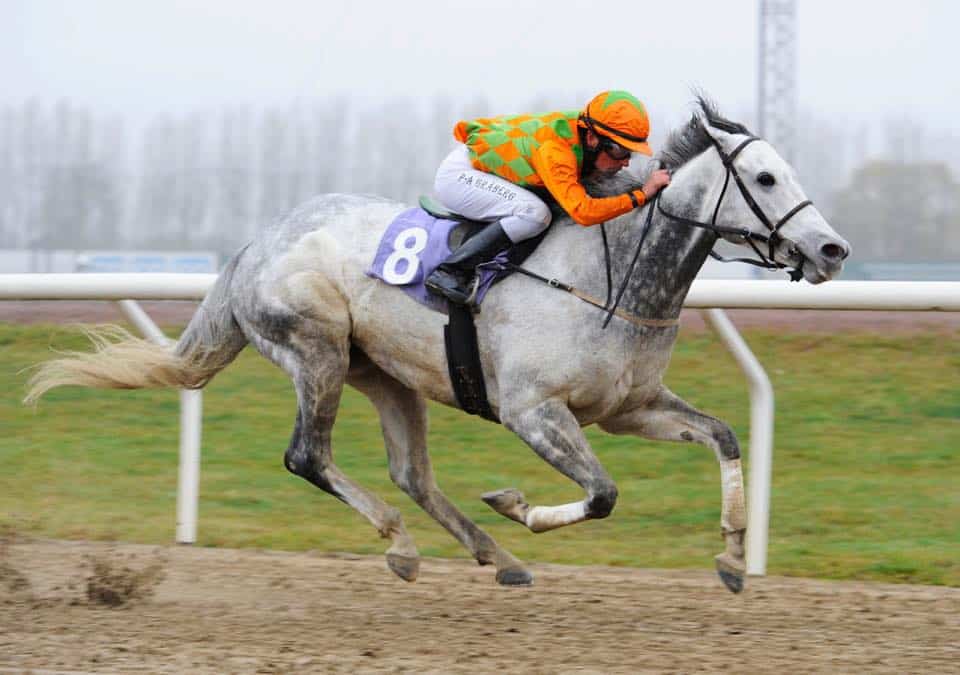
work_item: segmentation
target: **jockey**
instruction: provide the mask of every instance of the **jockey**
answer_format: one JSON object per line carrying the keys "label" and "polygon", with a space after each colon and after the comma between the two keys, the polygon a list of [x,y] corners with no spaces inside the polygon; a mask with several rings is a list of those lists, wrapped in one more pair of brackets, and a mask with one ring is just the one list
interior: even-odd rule
{"label": "jockey", "polygon": [[641,206],[671,181],[667,170],[655,170],[640,189],[612,197],[592,198],[585,190],[580,177],[592,176],[609,177],[628,165],[632,152],[653,155],[647,141],[649,122],[644,105],[627,91],[605,91],[593,98],[583,111],[568,111],[531,115],[505,116],[458,122],[453,136],[462,143],[439,166],[434,185],[437,196],[446,207],[473,220],[490,222],[454,252],[427,278],[425,287],[459,305],[472,302],[471,282],[477,265],[490,259],[511,245],[542,233],[551,223],[551,210],[533,190],[549,193],[574,221],[585,226],[602,223]]}

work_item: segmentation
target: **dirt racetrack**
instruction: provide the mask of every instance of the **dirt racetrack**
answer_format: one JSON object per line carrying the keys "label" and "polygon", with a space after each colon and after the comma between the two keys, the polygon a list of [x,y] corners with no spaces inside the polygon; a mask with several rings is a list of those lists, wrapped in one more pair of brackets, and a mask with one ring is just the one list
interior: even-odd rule
{"label": "dirt racetrack", "polygon": [[[240,550],[55,541],[14,541],[0,560],[0,673],[187,673],[520,672],[524,673],[759,672],[908,673],[956,672],[960,661],[960,589],[783,578],[752,578],[741,596],[730,595],[711,572],[533,565],[537,584],[528,588],[501,588],[493,581],[493,571],[464,560],[424,559],[419,580],[409,585],[390,574],[382,557],[339,556]],[[153,596],[113,608],[90,602],[85,591],[91,556],[141,567],[160,560],[164,572]]]}

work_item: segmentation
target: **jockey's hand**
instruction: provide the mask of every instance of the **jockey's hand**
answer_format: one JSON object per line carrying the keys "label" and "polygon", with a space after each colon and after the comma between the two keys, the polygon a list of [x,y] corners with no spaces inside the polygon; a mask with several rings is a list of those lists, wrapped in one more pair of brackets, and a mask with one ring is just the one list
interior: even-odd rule
{"label": "jockey's hand", "polygon": [[665,169],[660,169],[651,173],[646,181],[641,188],[648,201],[651,200],[661,189],[669,185],[671,178],[669,171]]}

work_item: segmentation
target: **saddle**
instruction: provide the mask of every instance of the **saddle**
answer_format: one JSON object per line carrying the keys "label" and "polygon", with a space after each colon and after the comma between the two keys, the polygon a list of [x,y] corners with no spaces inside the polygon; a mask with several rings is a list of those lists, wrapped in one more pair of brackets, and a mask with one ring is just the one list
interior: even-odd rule
{"label": "saddle", "polygon": [[448,236],[448,244],[451,252],[457,249],[471,236],[480,230],[486,223],[469,219],[467,217],[449,210],[427,194],[419,197],[419,207],[436,219],[451,221],[458,223],[450,232]]}

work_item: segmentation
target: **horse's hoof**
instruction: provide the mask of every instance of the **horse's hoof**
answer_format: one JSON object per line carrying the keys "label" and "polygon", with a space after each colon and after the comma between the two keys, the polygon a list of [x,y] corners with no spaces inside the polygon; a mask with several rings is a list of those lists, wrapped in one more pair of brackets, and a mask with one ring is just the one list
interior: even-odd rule
{"label": "horse's hoof", "polygon": [[386,556],[389,568],[402,579],[409,582],[413,582],[417,579],[419,571],[420,561],[419,557],[413,557],[392,553],[387,553]]}
{"label": "horse's hoof", "polygon": [[497,512],[506,517],[518,522],[525,524],[524,516],[526,511],[529,507],[525,501],[524,495],[518,490],[513,488],[509,488],[481,494],[481,499]]}
{"label": "horse's hoof", "polygon": [[525,569],[520,567],[497,570],[496,579],[499,584],[506,586],[529,586],[533,585],[533,575]]}
{"label": "horse's hoof", "polygon": [[736,594],[740,593],[744,587],[745,568],[742,563],[734,559],[726,553],[715,556],[716,569],[721,580],[730,591]]}

